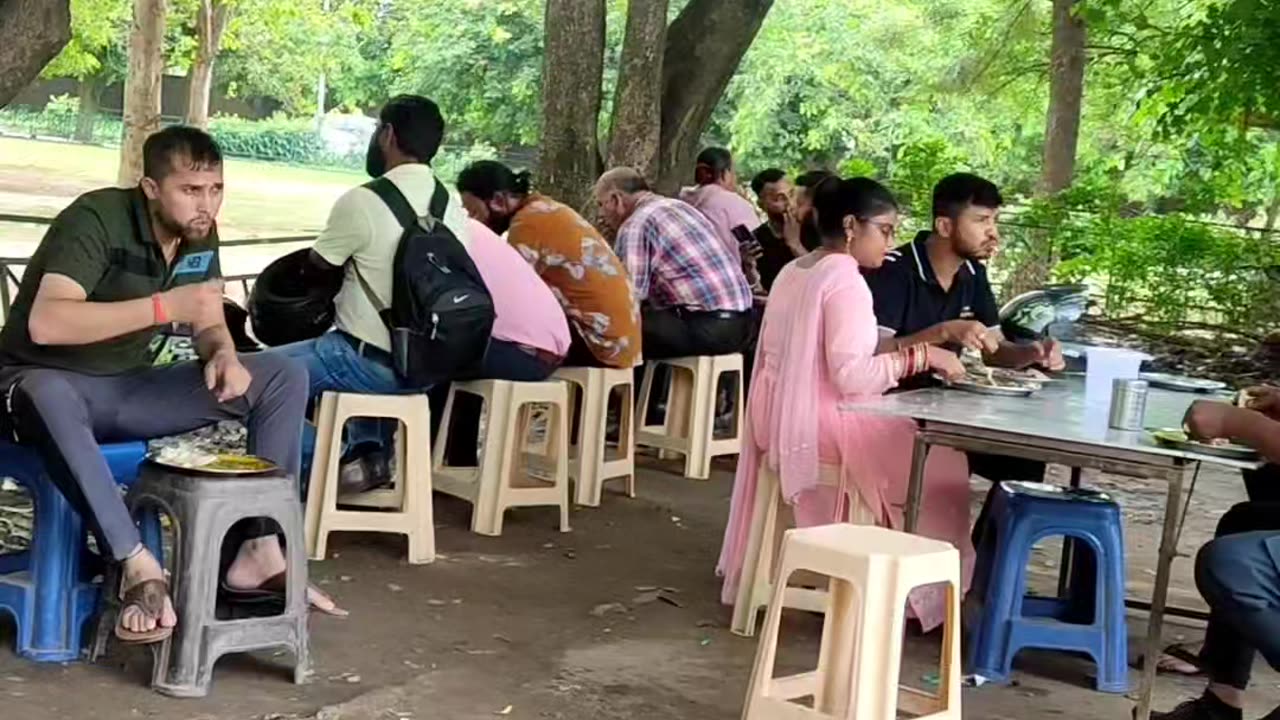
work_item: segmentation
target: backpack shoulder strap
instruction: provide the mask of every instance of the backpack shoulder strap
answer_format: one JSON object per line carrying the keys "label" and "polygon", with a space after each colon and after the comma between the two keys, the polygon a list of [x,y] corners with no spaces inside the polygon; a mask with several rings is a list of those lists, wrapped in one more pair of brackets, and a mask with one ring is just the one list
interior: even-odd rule
{"label": "backpack shoulder strap", "polygon": [[444,187],[442,182],[437,177],[434,181],[434,191],[430,202],[429,209],[432,218],[443,223],[449,198],[448,192]]}
{"label": "backpack shoulder strap", "polygon": [[418,216],[402,193],[393,182],[384,176],[374,179],[363,186],[370,190],[386,204],[402,227],[407,230],[417,224]]}

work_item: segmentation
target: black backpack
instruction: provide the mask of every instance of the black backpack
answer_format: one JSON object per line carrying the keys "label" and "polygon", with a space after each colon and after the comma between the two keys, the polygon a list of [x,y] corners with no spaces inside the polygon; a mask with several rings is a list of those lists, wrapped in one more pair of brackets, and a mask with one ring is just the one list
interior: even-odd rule
{"label": "black backpack", "polygon": [[357,270],[359,282],[391,333],[393,365],[398,375],[410,385],[424,387],[451,380],[476,377],[488,347],[495,318],[495,307],[486,285],[464,246],[443,222],[449,194],[437,179],[431,201],[427,226],[419,222],[418,216],[399,189],[388,179],[382,176],[364,185],[387,205],[404,229],[394,258],[391,308],[385,307]]}

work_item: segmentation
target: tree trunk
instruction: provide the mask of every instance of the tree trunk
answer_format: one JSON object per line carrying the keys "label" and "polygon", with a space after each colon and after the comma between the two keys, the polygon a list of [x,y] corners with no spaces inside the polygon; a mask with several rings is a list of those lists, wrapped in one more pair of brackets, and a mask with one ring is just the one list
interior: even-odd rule
{"label": "tree trunk", "polygon": [[197,46],[196,55],[188,77],[188,98],[185,123],[207,129],[211,88],[214,66],[220,47],[221,39],[230,15],[230,8],[225,0],[200,0],[196,16],[196,34]]}
{"label": "tree trunk", "polygon": [[79,80],[78,95],[79,103],[77,121],[74,137],[75,141],[85,143],[94,142],[94,130],[98,113],[99,95],[101,85],[96,75],[91,75]]}
{"label": "tree trunk", "polygon": [[1269,232],[1274,230],[1277,225],[1277,221],[1280,220],[1280,190],[1272,198],[1266,209],[1264,229]]}
{"label": "tree trunk", "polygon": [[143,175],[142,150],[146,139],[161,127],[161,84],[164,65],[164,43],[166,16],[166,0],[134,0],[134,15],[128,51],[128,71],[124,93],[124,137],[122,142],[118,184],[125,187],[135,185]]}
{"label": "tree trunk", "polygon": [[604,0],[547,0],[545,19],[545,50],[543,74],[543,107],[542,152],[539,164],[539,186],[542,191],[575,208],[583,208],[590,198],[590,190],[601,169],[598,135],[598,124],[601,105],[606,9]]}
{"label": "tree trunk", "polygon": [[652,182],[656,182],[660,169],[660,155],[662,104],[662,67],[667,27],[668,0],[630,0],[619,72],[619,80],[614,99],[607,167],[630,166],[637,169]]}
{"label": "tree trunk", "polygon": [[69,0],[0,0],[0,107],[5,106],[40,73],[43,68],[61,51],[71,37]]}
{"label": "tree trunk", "polygon": [[690,0],[668,30],[662,69],[663,89],[660,156],[662,165],[658,185],[661,191],[673,192],[686,177],[692,178],[693,160],[699,150],[701,137],[719,100],[772,5],[774,0]]}
{"label": "tree trunk", "polygon": [[1074,169],[1080,124],[1086,52],[1086,28],[1083,19],[1072,12],[1079,0],[1054,0],[1052,49],[1051,54],[1050,99],[1045,133],[1042,190],[1049,195],[1057,194],[1071,185]]}

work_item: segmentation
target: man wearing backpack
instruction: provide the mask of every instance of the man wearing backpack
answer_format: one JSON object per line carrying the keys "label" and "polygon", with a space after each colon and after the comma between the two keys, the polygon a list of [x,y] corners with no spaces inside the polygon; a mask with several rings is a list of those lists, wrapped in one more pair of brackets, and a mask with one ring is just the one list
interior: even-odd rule
{"label": "man wearing backpack", "polygon": [[[273,350],[301,360],[308,367],[312,399],[327,391],[385,394],[420,389],[398,374],[392,353],[392,334],[380,311],[392,306],[396,255],[406,228],[388,203],[369,184],[350,189],[335,202],[323,231],[317,238],[309,256],[316,278],[322,278],[342,268],[344,279],[335,300],[336,312],[335,329],[315,339],[289,345]],[[400,95],[384,104],[366,158],[366,172],[378,182],[390,183],[418,218],[428,218],[438,182],[429,164],[441,145],[445,122],[436,104],[422,96]],[[385,456],[374,451],[381,446],[380,424],[374,420],[351,423],[348,433],[349,458],[364,457],[365,463],[344,462],[344,476],[352,472],[354,485],[375,485],[385,473]],[[440,220],[464,248],[469,242],[467,217],[460,201],[446,193],[447,202]],[[309,465],[310,457],[304,452],[304,465]]]}
{"label": "man wearing backpack", "polygon": [[[479,378],[542,380],[558,368],[569,344],[568,326],[555,298],[516,251],[495,238],[475,237],[485,227],[470,222],[458,197],[438,182],[429,164],[441,145],[445,122],[435,102],[421,96],[398,95],[385,104],[368,150],[365,169],[374,180],[347,192],[335,203],[326,226],[312,247],[310,270],[320,279],[342,269],[344,278],[335,300],[335,329],[315,339],[287,345],[275,350],[300,360],[308,367],[312,399],[327,391],[381,394],[446,388],[450,380]],[[366,420],[349,424],[340,479],[342,490],[356,492],[390,481],[384,422]],[[304,442],[304,466],[310,462],[310,432]]]}

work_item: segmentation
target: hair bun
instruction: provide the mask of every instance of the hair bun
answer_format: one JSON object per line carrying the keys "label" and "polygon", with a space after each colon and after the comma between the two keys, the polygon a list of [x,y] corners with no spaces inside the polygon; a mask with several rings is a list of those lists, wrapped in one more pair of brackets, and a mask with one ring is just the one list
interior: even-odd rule
{"label": "hair bun", "polygon": [[514,174],[513,181],[513,191],[517,194],[523,195],[527,194],[531,191],[532,183],[532,177],[528,169]]}
{"label": "hair bun", "polygon": [[719,179],[715,170],[711,165],[700,163],[695,166],[694,180],[697,185],[705,185],[714,183]]}

